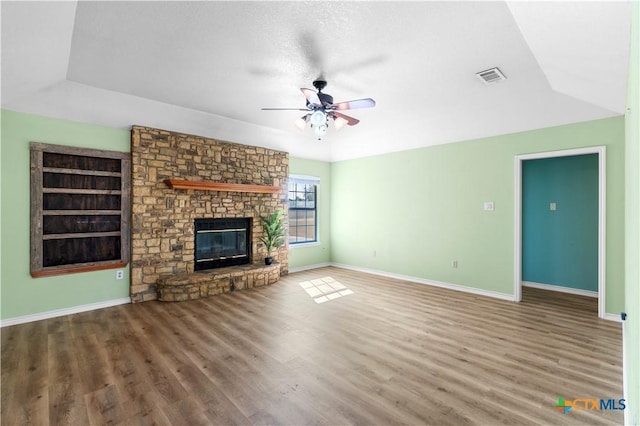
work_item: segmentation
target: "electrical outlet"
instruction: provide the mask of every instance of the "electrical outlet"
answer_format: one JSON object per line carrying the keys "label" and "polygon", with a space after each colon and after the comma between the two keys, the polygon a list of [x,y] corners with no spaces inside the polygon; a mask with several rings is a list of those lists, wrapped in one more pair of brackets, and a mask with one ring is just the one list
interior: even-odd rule
{"label": "electrical outlet", "polygon": [[494,202],[490,201],[486,202],[484,202],[483,207],[485,211],[494,211],[495,207]]}
{"label": "electrical outlet", "polygon": [[124,277],[124,271],[122,270],[117,270],[116,273],[116,280],[122,280]]}
{"label": "electrical outlet", "polygon": [[549,206],[550,211],[556,211],[557,209],[557,204],[555,202],[551,202]]}
{"label": "electrical outlet", "polygon": [[451,264],[452,268],[458,268],[458,261],[456,260],[452,260]]}

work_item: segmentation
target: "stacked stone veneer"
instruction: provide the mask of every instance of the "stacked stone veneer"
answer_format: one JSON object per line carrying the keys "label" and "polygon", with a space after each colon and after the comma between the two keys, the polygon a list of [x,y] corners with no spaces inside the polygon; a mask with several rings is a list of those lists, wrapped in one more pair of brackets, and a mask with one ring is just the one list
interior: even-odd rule
{"label": "stacked stone veneer", "polygon": [[277,282],[280,277],[280,267],[277,263],[270,265],[248,265],[225,267],[197,273],[170,275],[159,278],[157,285],[158,300],[170,302],[192,300],[243,289],[263,286]]}
{"label": "stacked stone veneer", "polygon": [[[131,136],[132,171],[131,284],[130,291],[132,302],[138,302],[157,299],[157,283],[159,279],[194,271],[194,218],[252,217],[252,261],[256,264],[264,264],[265,250],[259,239],[263,232],[258,216],[269,214],[278,209],[286,210],[286,202],[289,153],[262,148],[231,143],[203,137],[138,126],[133,126]],[[171,189],[164,183],[164,179],[177,179],[273,186],[281,187],[277,194]],[[272,255],[280,267],[280,275],[288,272],[288,248],[286,244]]]}

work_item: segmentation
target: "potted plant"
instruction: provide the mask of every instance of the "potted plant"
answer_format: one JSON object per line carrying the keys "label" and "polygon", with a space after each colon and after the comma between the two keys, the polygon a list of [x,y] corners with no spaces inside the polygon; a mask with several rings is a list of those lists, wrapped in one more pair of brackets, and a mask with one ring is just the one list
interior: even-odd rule
{"label": "potted plant", "polygon": [[274,259],[271,256],[273,250],[283,245],[286,234],[284,223],[284,210],[276,210],[270,215],[264,216],[260,215],[260,220],[262,224],[264,233],[260,238],[267,251],[267,255],[265,258],[265,264],[270,265]]}

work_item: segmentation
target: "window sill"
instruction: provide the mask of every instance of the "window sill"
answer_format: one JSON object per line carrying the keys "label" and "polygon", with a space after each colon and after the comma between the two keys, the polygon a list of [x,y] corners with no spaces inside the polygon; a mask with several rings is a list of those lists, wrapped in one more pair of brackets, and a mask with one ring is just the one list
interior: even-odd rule
{"label": "window sill", "polygon": [[290,242],[289,247],[291,249],[303,248],[308,247],[320,246],[321,244],[320,242],[316,241],[314,242],[303,243],[291,244]]}

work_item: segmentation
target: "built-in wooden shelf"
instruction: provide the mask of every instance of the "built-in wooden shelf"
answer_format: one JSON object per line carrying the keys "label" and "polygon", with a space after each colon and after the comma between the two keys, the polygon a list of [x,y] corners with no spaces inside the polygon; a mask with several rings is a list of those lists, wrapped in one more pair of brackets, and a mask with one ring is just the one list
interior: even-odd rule
{"label": "built-in wooden shelf", "polygon": [[130,153],[107,151],[31,142],[30,147],[31,169],[31,240],[30,273],[33,278],[126,267],[130,254],[130,188],[131,184]]}
{"label": "built-in wooden shelf", "polygon": [[48,277],[53,276],[64,275],[74,273],[92,272],[95,271],[111,269],[119,269],[127,266],[128,262],[116,261],[109,262],[104,262],[92,264],[65,266],[50,267],[46,269],[31,272],[31,276],[34,278]]}
{"label": "built-in wooden shelf", "polygon": [[255,193],[266,193],[270,194],[277,193],[280,189],[278,186],[273,186],[246,184],[239,184],[215,182],[198,181],[174,179],[167,179],[163,182],[170,188],[175,189],[189,189],[196,190],[219,191],[244,192]]}

